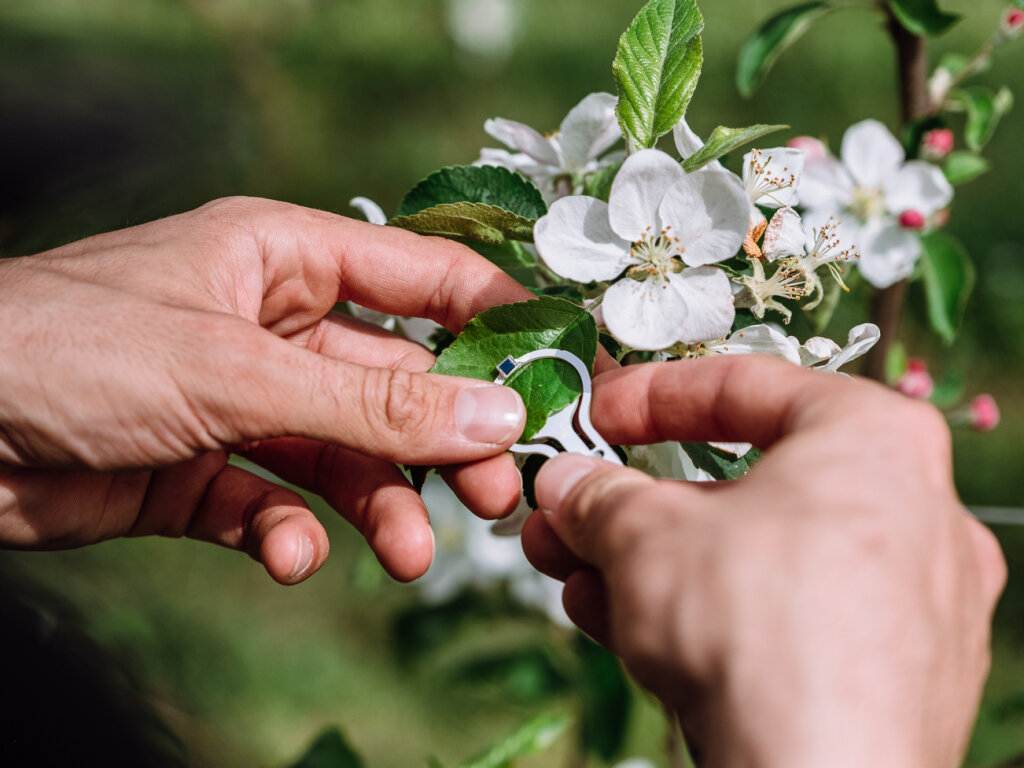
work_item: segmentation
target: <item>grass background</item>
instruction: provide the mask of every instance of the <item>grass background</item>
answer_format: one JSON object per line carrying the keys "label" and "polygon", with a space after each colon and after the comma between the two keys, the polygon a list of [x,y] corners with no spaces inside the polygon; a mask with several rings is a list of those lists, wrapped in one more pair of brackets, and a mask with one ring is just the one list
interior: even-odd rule
{"label": "grass background", "polygon": [[[586,92],[614,89],[609,69],[618,37],[639,6],[638,0],[520,0],[526,25],[518,49],[502,63],[473,57],[452,44],[442,0],[0,0],[0,255],[24,255],[95,233],[178,212],[228,194],[257,194],[349,214],[347,199],[365,194],[392,211],[405,190],[436,167],[475,160],[479,147],[494,144],[482,131],[484,118],[500,115],[551,129]],[[525,719],[534,707],[494,689],[461,689],[440,676],[401,668],[387,651],[391,613],[416,599],[410,588],[379,583],[359,544],[329,510],[319,507],[335,546],[329,565],[308,585],[287,589],[271,584],[259,567],[239,555],[191,542],[152,540],[118,541],[67,553],[0,553],[10,590],[30,580],[61,596],[90,636],[134,675],[161,717],[180,735],[195,766],[280,766],[296,758],[321,727],[339,723],[374,766],[418,766],[429,752],[455,763]],[[951,382],[965,380],[968,393],[991,391],[1003,407],[1004,423],[995,434],[956,434],[957,483],[966,503],[1024,507],[1018,451],[1024,428],[1024,268],[1022,114],[1020,108],[1008,117],[989,149],[995,170],[960,190],[949,230],[965,242],[979,267],[979,284],[957,346],[943,348],[920,322],[921,295],[914,290],[903,336],[909,349]],[[826,18],[786,56],[752,101],[741,100],[733,86],[735,51],[759,20],[789,4],[772,0],[706,1],[705,69],[688,118],[702,135],[718,124],[789,123],[794,131],[839,140],[847,125],[869,116],[897,123],[892,54],[876,14],[856,9]],[[1024,530],[997,530],[1011,562],[1010,583],[996,619],[995,664],[968,764],[987,765],[1024,750]],[[945,50],[971,51],[988,36],[1005,4],[998,0],[943,0],[966,19],[933,46],[933,61]],[[1006,48],[980,80],[1024,93],[1024,40]],[[642,697],[631,739],[636,751],[656,752],[662,737],[654,707]],[[850,302],[835,323],[838,330],[866,318],[865,306]],[[536,763],[562,764],[564,748]]]}

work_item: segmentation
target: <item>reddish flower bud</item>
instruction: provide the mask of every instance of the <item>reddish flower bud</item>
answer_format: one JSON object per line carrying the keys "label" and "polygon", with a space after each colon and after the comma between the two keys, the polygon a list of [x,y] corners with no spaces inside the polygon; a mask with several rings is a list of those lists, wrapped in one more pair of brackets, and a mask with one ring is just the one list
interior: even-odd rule
{"label": "reddish flower bud", "polygon": [[924,215],[915,210],[907,210],[900,215],[899,222],[901,227],[912,230],[920,231],[925,229],[927,221]]}
{"label": "reddish flower bud", "polygon": [[1001,25],[1004,33],[1014,38],[1024,30],[1024,10],[1011,7],[1004,12]]}
{"label": "reddish flower bud", "polygon": [[994,398],[988,394],[982,394],[974,398],[970,404],[970,412],[971,426],[978,431],[990,431],[996,428],[1000,421],[1000,411]]}
{"label": "reddish flower bud", "polygon": [[811,136],[800,136],[790,139],[786,144],[787,147],[803,151],[805,156],[805,160],[817,160],[825,158],[829,154],[827,148],[823,142]]}
{"label": "reddish flower bud", "polygon": [[952,151],[954,147],[954,134],[952,130],[945,128],[937,128],[929,131],[924,135],[922,145],[922,151],[925,157],[930,160],[941,160],[946,158]]}
{"label": "reddish flower bud", "polygon": [[934,382],[928,371],[924,361],[916,358],[908,360],[907,369],[896,383],[896,389],[903,394],[913,399],[926,400],[930,398],[934,390]]}

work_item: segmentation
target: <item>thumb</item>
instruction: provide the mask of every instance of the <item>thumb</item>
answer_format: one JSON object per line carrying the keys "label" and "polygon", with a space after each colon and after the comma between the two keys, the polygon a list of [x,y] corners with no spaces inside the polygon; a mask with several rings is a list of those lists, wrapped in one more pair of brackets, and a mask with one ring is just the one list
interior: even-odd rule
{"label": "thumb", "polygon": [[538,506],[546,515],[550,526],[566,546],[578,557],[602,570],[612,569],[621,552],[629,550],[638,537],[653,535],[676,515],[680,506],[685,507],[689,494],[698,494],[698,489],[677,481],[655,479],[635,469],[619,467],[602,460],[573,454],[563,454],[546,462],[538,474],[535,483]]}
{"label": "thumb", "polygon": [[283,436],[305,437],[336,444],[389,461],[416,464],[446,465],[473,461],[503,452],[520,436],[525,422],[525,409],[519,394],[509,388],[480,381],[386,368],[366,367],[310,352],[264,331],[257,352],[242,365],[219,364],[219,372],[236,371],[240,381],[234,386],[209,388],[227,401],[207,403],[206,414],[226,414],[243,442]]}

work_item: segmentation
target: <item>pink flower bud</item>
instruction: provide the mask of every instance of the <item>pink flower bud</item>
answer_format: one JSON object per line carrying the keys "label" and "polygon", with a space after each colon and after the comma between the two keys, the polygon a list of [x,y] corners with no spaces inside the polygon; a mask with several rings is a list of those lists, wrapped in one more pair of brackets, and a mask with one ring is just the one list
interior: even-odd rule
{"label": "pink flower bud", "polygon": [[926,400],[930,398],[934,390],[934,382],[927,369],[925,362],[919,359],[910,359],[906,370],[896,383],[896,389],[907,397],[920,400]]}
{"label": "pink flower bud", "polygon": [[901,214],[899,220],[900,226],[906,229],[917,231],[921,231],[925,229],[927,221],[924,215],[915,210],[907,210]]}
{"label": "pink flower bud", "polygon": [[982,394],[974,398],[970,404],[970,422],[972,427],[979,431],[990,431],[995,429],[1000,421],[1000,411],[994,398],[988,394]]}
{"label": "pink flower bud", "polygon": [[805,160],[812,161],[826,158],[829,154],[826,146],[822,141],[810,136],[799,136],[791,139],[787,142],[786,147],[803,151],[805,156]]}
{"label": "pink flower bud", "polygon": [[1024,29],[1024,10],[1011,7],[1004,12],[1001,25],[1004,33],[1011,37],[1017,37]]}
{"label": "pink flower bud", "polygon": [[941,160],[947,157],[952,151],[954,147],[955,139],[953,131],[946,128],[937,128],[929,131],[924,135],[922,145],[922,150],[925,157],[930,160]]}

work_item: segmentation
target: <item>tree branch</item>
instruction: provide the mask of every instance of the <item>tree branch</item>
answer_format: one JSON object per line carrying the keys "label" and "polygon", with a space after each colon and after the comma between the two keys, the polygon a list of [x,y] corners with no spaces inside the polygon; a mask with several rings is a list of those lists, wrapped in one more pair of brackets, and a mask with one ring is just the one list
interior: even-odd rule
{"label": "tree branch", "polygon": [[[931,105],[928,84],[927,44],[925,38],[914,34],[902,26],[891,10],[887,10],[889,32],[896,50],[902,123],[903,127],[931,113]],[[873,379],[884,382],[886,361],[890,349],[899,336],[903,308],[907,291],[907,282],[905,280],[877,293],[872,303],[872,320],[881,330],[881,339],[866,357],[864,374]]]}

